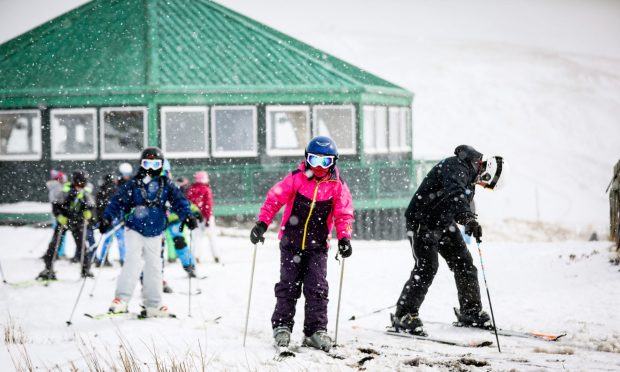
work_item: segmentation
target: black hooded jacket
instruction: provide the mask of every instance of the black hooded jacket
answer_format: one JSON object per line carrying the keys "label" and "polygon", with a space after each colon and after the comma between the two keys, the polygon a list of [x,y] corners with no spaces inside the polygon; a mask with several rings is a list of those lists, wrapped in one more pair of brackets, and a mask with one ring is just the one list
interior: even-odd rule
{"label": "black hooded jacket", "polygon": [[447,227],[455,221],[462,224],[467,216],[475,216],[470,207],[470,203],[473,199],[475,191],[475,183],[478,176],[479,162],[483,155],[470,146],[462,145],[455,149],[455,156],[444,159],[434,166],[425,178],[411,200],[405,214],[408,230],[414,230],[416,225],[424,225],[432,229],[442,229]]}

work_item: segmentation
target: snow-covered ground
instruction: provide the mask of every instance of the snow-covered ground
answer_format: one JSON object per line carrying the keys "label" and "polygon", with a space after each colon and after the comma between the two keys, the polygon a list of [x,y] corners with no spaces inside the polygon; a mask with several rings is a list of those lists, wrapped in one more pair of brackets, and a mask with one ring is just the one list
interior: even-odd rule
{"label": "snow-covered ground", "polygon": [[[242,343],[252,255],[252,247],[247,237],[223,237],[219,238],[224,264],[217,265],[208,259],[198,267],[208,278],[192,284],[202,289],[202,294],[192,297],[192,318],[188,317],[188,295],[179,293],[187,290],[188,282],[179,264],[168,264],[164,274],[177,293],[164,295],[165,302],[179,319],[132,320],[128,319],[92,320],[82,314],[105,312],[112,298],[119,267],[102,269],[92,298],[93,279],[87,281],[71,327],[66,325],[80,287],[78,267],[65,261],[58,261],[57,270],[61,281],[46,287],[39,285],[23,288],[0,285],[0,312],[5,331],[10,318],[26,339],[23,345],[10,344],[0,351],[1,370],[10,370],[12,357],[21,361],[24,348],[37,368],[69,370],[73,364],[84,371],[93,352],[105,370],[111,370],[110,363],[120,364],[119,351],[122,343],[131,348],[139,363],[154,369],[154,352],[163,360],[194,361],[192,365],[201,367],[200,354],[210,370],[356,370],[361,366],[371,370],[404,370],[416,365],[423,370],[603,370],[620,370],[620,271],[608,263],[609,242],[509,243],[482,243],[484,263],[498,325],[504,328],[569,334],[558,343],[501,336],[502,354],[495,347],[467,348],[399,338],[383,334],[382,330],[388,323],[389,310],[373,315],[363,315],[393,304],[409,274],[413,261],[407,242],[354,241],[354,254],[346,262],[338,338],[339,347],[334,352],[344,359],[335,359],[319,351],[301,348],[296,357],[275,363],[271,342],[270,317],[274,304],[273,286],[278,279],[279,257],[276,239],[270,238],[258,250],[248,334],[245,349]],[[7,281],[13,283],[34,278],[43,266],[40,257],[51,234],[50,229],[0,227],[3,238],[0,258]],[[447,324],[453,320],[452,307],[457,304],[455,288],[450,272],[443,262],[420,313],[432,335],[458,340],[495,340],[491,333],[455,328]],[[340,269],[331,251],[329,261],[330,304],[329,309],[329,330],[333,337]],[[298,325],[293,333],[295,344],[301,341],[301,329]],[[129,308],[139,310],[139,290]],[[303,323],[303,307],[298,305],[297,324]],[[481,275],[480,280],[485,307],[488,308]],[[471,247],[475,262],[479,262],[476,247]],[[348,320],[353,314],[359,318],[354,321]]]}

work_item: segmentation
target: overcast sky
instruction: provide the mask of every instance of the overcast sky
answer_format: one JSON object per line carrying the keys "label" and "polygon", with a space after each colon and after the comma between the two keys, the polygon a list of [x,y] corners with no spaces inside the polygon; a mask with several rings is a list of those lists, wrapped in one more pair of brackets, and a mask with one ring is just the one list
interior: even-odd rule
{"label": "overcast sky", "polygon": [[[409,32],[413,30],[422,36],[442,36],[442,32],[454,33],[455,27],[469,28],[468,35],[477,35],[482,40],[520,44],[526,41],[530,46],[538,34],[539,47],[564,51],[620,58],[620,1],[616,0],[454,0],[364,0],[364,11],[359,11],[362,3],[357,0],[318,0],[308,1],[278,0],[219,0],[222,4],[305,41],[305,33],[324,31],[326,27],[336,32],[343,28],[366,30],[380,29],[390,31],[396,35]],[[86,2],[85,0],[0,0],[0,44]],[[470,6],[473,2],[484,6]],[[480,12],[481,8],[488,11]]]}

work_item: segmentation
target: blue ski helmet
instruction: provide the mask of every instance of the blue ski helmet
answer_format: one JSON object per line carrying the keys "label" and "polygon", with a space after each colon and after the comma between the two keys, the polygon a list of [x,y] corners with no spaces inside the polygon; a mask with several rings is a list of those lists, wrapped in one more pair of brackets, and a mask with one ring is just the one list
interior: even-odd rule
{"label": "blue ski helmet", "polygon": [[330,156],[334,156],[333,163],[327,168],[327,172],[333,170],[336,164],[338,157],[338,152],[336,144],[332,139],[326,136],[316,136],[310,140],[306,147],[305,154],[305,161],[306,169],[312,168],[308,161],[308,154],[325,155]]}
{"label": "blue ski helmet", "polygon": [[305,155],[310,154],[308,153],[323,155],[329,155],[334,156],[338,159],[338,152],[337,147],[335,141],[330,138],[326,136],[316,136],[310,140],[306,148]]}

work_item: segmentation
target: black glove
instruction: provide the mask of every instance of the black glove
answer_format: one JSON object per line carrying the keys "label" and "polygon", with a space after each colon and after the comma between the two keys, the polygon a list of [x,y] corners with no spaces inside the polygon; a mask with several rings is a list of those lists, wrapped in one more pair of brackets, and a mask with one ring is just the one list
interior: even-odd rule
{"label": "black glove", "polygon": [[352,253],[352,249],[349,238],[341,238],[338,243],[338,247],[340,255],[344,258],[350,257]]}
{"label": "black glove", "polygon": [[259,242],[264,242],[264,238],[263,236],[267,229],[267,225],[263,222],[262,221],[258,221],[251,231],[250,238],[252,244],[256,244]]}
{"label": "black glove", "polygon": [[465,231],[465,233],[476,238],[476,240],[479,244],[481,241],[482,233],[482,229],[478,222],[477,222],[475,218],[470,217],[464,221]]}
{"label": "black glove", "polygon": [[186,226],[191,230],[193,230],[197,228],[198,227],[198,223],[196,218],[192,215],[190,213],[182,223],[180,227],[180,231],[182,231],[184,230],[184,226]]}
{"label": "black glove", "polygon": [[107,232],[111,227],[112,225],[112,221],[106,218],[101,218],[99,222],[99,231],[103,234]]}

